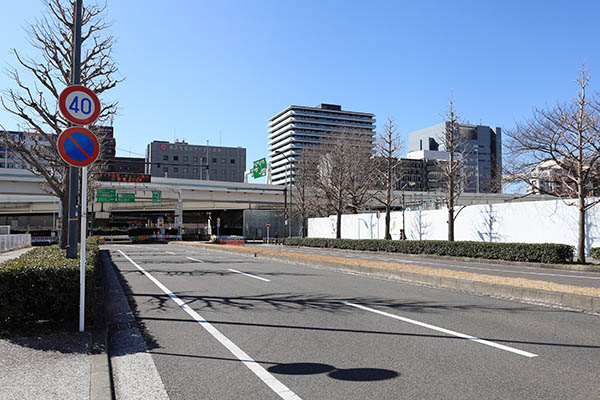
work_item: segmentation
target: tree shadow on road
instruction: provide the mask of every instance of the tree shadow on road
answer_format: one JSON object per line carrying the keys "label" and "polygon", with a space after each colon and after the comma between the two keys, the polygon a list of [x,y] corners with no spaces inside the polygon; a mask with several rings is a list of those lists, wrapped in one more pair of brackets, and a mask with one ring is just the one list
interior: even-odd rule
{"label": "tree shadow on road", "polygon": [[[341,297],[315,293],[270,293],[251,295],[227,296],[220,296],[189,294],[190,291],[173,292],[181,300],[189,306],[200,312],[204,310],[219,311],[233,308],[241,310],[261,311],[300,312],[315,310],[330,312],[351,312],[355,310],[343,303],[348,302],[374,308],[390,308],[394,310],[423,313],[455,311],[508,312],[512,313],[536,310],[540,309],[533,306],[508,307],[490,306],[475,304],[451,304],[407,299],[403,300],[372,297],[345,296]],[[170,311],[175,305],[167,294],[144,293],[130,294],[137,301],[143,302],[146,306],[150,306],[149,311],[161,310]]]}

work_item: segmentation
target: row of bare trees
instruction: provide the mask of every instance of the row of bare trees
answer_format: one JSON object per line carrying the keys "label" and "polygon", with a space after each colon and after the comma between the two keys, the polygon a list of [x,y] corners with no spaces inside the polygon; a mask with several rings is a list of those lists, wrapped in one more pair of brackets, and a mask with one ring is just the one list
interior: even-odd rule
{"label": "row of bare trees", "polygon": [[[362,139],[359,131],[345,131],[331,134],[322,139],[319,145],[303,151],[302,156],[296,164],[295,175],[295,210],[301,217],[305,236],[309,216],[319,216],[336,215],[336,237],[341,238],[341,219],[343,213],[355,213],[373,206],[385,209],[385,239],[391,239],[391,211],[398,203],[399,197],[404,187],[400,187],[400,183],[405,177],[405,169],[401,159],[404,145],[395,122],[393,118],[388,118],[382,130],[377,136],[374,144],[369,136]],[[444,116],[445,128],[438,140],[448,154],[449,159],[435,161],[442,187],[444,201],[448,209],[448,240],[454,240],[454,222],[462,207],[456,207],[456,200],[464,190],[465,180],[470,172],[466,165],[470,152],[465,140],[458,134],[460,122],[451,98],[448,111]]]}

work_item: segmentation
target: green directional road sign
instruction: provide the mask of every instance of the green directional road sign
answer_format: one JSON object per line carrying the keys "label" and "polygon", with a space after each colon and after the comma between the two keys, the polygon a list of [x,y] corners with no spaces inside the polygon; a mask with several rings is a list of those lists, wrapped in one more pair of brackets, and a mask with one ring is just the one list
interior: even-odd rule
{"label": "green directional road sign", "polygon": [[161,191],[152,191],[152,202],[155,203],[161,203]]}
{"label": "green directional road sign", "polygon": [[96,201],[99,202],[116,202],[116,189],[97,189],[96,196]]}
{"label": "green directional road sign", "polygon": [[253,178],[255,179],[266,176],[267,167],[266,158],[261,158],[261,159],[254,161],[252,170]]}
{"label": "green directional road sign", "polygon": [[135,202],[135,192],[118,192],[117,195],[117,202]]}

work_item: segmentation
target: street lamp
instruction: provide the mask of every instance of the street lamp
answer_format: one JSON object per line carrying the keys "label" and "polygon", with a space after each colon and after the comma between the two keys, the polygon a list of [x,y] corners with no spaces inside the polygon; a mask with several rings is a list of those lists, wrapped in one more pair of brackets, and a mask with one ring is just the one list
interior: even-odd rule
{"label": "street lamp", "polygon": [[404,189],[405,189],[407,185],[411,187],[415,185],[415,182],[407,182],[401,187],[402,197],[402,238],[400,239],[406,239],[405,220],[405,194]]}
{"label": "street lamp", "polygon": [[480,181],[479,162],[479,151],[478,153],[479,148],[478,144],[474,149],[476,153],[476,173],[477,177],[476,184],[476,193],[479,193],[480,191]]}
{"label": "street lamp", "polygon": [[274,153],[282,156],[286,159],[288,166],[288,170],[289,198],[289,202],[288,223],[288,237],[292,237],[292,178],[292,166],[289,157],[282,152],[274,149]]}

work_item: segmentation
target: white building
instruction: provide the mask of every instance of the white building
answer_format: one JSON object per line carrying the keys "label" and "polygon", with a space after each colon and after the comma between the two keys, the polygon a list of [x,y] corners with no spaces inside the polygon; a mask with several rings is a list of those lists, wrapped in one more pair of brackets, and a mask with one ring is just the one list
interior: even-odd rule
{"label": "white building", "polygon": [[300,158],[303,150],[318,145],[324,136],[344,132],[361,136],[362,140],[366,139],[373,144],[375,132],[375,114],[342,110],[341,105],[321,104],[315,107],[291,105],[269,119],[269,157],[271,161],[272,173],[271,178],[273,184],[283,184],[287,182],[290,174],[293,180],[295,165]]}

